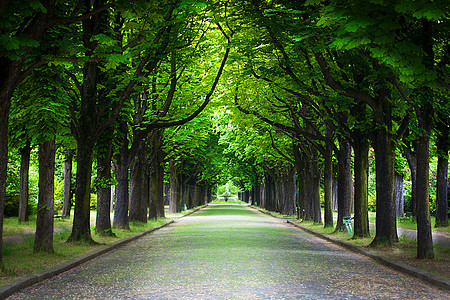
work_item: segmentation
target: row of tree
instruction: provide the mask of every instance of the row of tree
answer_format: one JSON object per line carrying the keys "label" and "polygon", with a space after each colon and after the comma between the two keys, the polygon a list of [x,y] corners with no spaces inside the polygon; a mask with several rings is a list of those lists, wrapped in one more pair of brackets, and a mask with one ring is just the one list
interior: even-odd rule
{"label": "row of tree", "polygon": [[[352,194],[352,167],[354,175],[355,236],[368,236],[367,210],[369,149],[373,147],[375,153],[377,214],[375,243],[397,241],[394,194],[394,181],[396,150],[401,148],[411,168],[414,194],[413,209],[418,221],[418,258],[433,257],[428,201],[429,143],[435,137],[439,156],[438,179],[438,224],[447,225],[447,185],[450,111],[448,97],[448,4],[444,1],[380,1],[246,1],[140,0],[136,1],[74,0],[63,3],[54,0],[28,1],[8,0],[0,4],[0,66],[3,71],[0,75],[0,228],[2,223],[6,192],[8,151],[20,150],[25,171],[32,146],[39,146],[39,198],[35,250],[52,251],[54,158],[57,149],[67,155],[67,173],[73,154],[76,159],[75,207],[73,228],[69,241],[92,241],[89,216],[92,168],[96,159],[98,194],[96,231],[107,234],[113,226],[126,228],[130,219],[142,220],[163,215],[164,162],[169,162],[171,192],[170,211],[176,212],[207,200],[223,169],[245,190],[252,191],[254,201],[267,208],[293,215],[297,200],[305,211],[305,217],[320,222],[320,185],[323,178],[326,225],[333,224],[331,211],[333,174],[338,173],[338,229],[342,227],[342,218],[350,214]],[[215,109],[213,126],[209,117],[200,115],[214,94],[229,105],[228,110]],[[110,184],[117,184],[113,225],[110,218]],[[337,160],[337,172],[333,170],[333,160]],[[112,179],[111,161],[116,175]]]}
{"label": "row of tree", "polygon": [[[39,187],[35,250],[53,252],[53,221],[55,156],[58,151],[66,156],[66,176],[70,179],[72,157],[76,159],[76,171],[74,221],[68,242],[79,241],[93,243],[90,228],[90,200],[93,165],[97,168],[96,185],[98,194],[96,232],[110,235],[112,226],[127,228],[130,220],[144,221],[164,215],[163,199],[164,163],[167,158],[173,160],[173,170],[180,164],[196,168],[196,159],[202,159],[206,167],[207,161],[198,149],[204,143],[214,144],[210,139],[189,148],[197,153],[181,163],[179,158],[185,155],[178,151],[186,141],[187,131],[200,129],[182,126],[200,115],[211,99],[218,84],[228,58],[233,31],[226,25],[227,15],[226,4],[186,0],[160,1],[137,1],[77,0],[61,2],[53,0],[15,1],[2,1],[0,8],[0,67],[2,71],[0,77],[0,224],[3,224],[4,207],[6,195],[8,152],[19,150],[23,164],[20,218],[26,220],[28,192],[27,175],[32,147],[38,147],[39,165]],[[198,173],[183,178],[183,185],[193,185],[192,191],[202,188],[210,193],[213,174],[209,176],[205,167],[197,167]],[[116,185],[113,225],[110,220],[112,183]],[[66,181],[64,214],[68,212],[70,180]],[[177,203],[170,206],[172,211],[179,211],[181,206]],[[113,164],[115,177],[111,177]]]}
{"label": "row of tree", "polygon": [[[376,176],[376,236],[371,244],[386,243],[392,244],[397,241],[394,183],[396,164],[400,152],[408,159],[413,187],[412,208],[418,227],[418,258],[433,257],[429,202],[429,166],[430,140],[434,142],[438,159],[436,204],[436,226],[448,226],[447,174],[448,168],[450,111],[449,90],[449,41],[448,3],[444,1],[341,1],[320,1],[242,1],[238,11],[241,27],[235,37],[238,42],[239,61],[230,66],[233,75],[228,78],[234,89],[229,95],[240,112],[256,119],[240,124],[247,131],[240,138],[229,133],[236,154],[244,158],[243,164],[258,165],[265,183],[264,193],[269,196],[273,190],[276,196],[260,199],[259,203],[286,213],[292,213],[296,197],[289,190],[297,172],[299,189],[299,203],[305,211],[305,218],[320,222],[320,184],[323,177],[325,211],[324,222],[326,226],[332,225],[332,199],[333,173],[337,173],[338,189],[338,215],[337,230],[341,229],[343,217],[350,215],[354,198],[354,215],[355,237],[369,235],[368,210],[368,186],[369,150],[374,148]],[[254,135],[253,143],[273,145],[273,160],[249,143],[242,144],[236,140]],[[247,184],[254,187],[254,194],[259,195],[261,177],[247,176]],[[337,160],[337,171],[333,171],[333,160]],[[352,171],[354,172],[354,197],[353,192]]]}

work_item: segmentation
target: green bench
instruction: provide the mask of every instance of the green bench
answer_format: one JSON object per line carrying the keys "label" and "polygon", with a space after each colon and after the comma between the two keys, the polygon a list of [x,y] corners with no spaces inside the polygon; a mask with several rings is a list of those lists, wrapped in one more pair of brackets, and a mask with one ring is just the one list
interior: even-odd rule
{"label": "green bench", "polygon": [[348,217],[343,217],[343,222],[346,227],[347,231],[351,237],[353,235],[352,228],[352,223],[353,217],[347,216]]}

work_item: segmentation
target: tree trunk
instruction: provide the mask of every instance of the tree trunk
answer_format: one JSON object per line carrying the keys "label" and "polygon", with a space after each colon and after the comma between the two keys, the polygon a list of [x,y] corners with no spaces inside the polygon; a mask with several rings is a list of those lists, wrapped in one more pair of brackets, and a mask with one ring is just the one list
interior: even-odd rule
{"label": "tree trunk", "polygon": [[338,155],[338,195],[337,199],[338,203],[338,217],[336,226],[335,231],[343,231],[347,229],[343,223],[343,217],[350,216],[351,208],[351,201],[353,185],[352,184],[351,161],[351,148],[349,142],[343,138],[339,138],[339,145],[340,147]]}
{"label": "tree trunk", "polygon": [[369,228],[368,207],[368,170],[369,164],[368,159],[369,143],[361,139],[355,141],[354,150],[355,195],[354,204],[354,238],[359,237],[366,237],[370,236]]}
{"label": "tree trunk", "polygon": [[303,170],[298,174],[299,182],[299,205],[302,213],[301,213],[303,221],[304,220],[312,220],[311,209],[310,211],[311,204],[310,206],[310,201],[308,201],[309,195],[308,189],[306,183],[307,171],[307,167],[305,166]]}
{"label": "tree trunk", "polygon": [[31,146],[29,141],[27,141],[25,146],[20,149],[21,155],[20,179],[20,192],[19,211],[18,222],[20,223],[28,221],[28,213],[29,191],[29,168],[30,162]]}
{"label": "tree trunk", "polygon": [[[2,250],[3,223],[4,215],[4,210],[6,194],[7,164],[8,160],[8,121],[12,95],[17,84],[16,82],[20,73],[23,62],[13,62],[8,59],[9,64],[1,64],[0,66],[2,70],[0,77],[0,269],[3,270],[4,268]],[[16,76],[11,76],[10,73],[16,74]]]}
{"label": "tree trunk", "polygon": [[416,198],[417,190],[416,186],[417,170],[417,159],[410,146],[404,145],[403,147],[403,151],[407,160],[410,171],[411,183],[411,199],[410,197],[411,208],[410,208],[413,216],[417,216],[417,203]]}
{"label": "tree trunk", "polygon": [[258,177],[258,181],[253,187],[253,203],[254,201],[253,205],[257,205],[256,206],[261,204],[261,184],[259,183],[259,179]]}
{"label": "tree trunk", "polygon": [[113,226],[119,228],[125,229],[129,229],[129,220],[128,216],[129,200],[129,182],[128,178],[129,172],[129,155],[127,132],[128,134],[127,124],[121,120],[119,129],[122,135],[121,140],[120,152],[115,156],[115,160],[114,165],[117,183],[116,188],[116,194],[114,210],[114,215]]}
{"label": "tree trunk", "polygon": [[398,242],[398,239],[396,227],[395,204],[394,195],[394,165],[395,149],[392,134],[388,132],[386,128],[378,128],[375,134],[375,143],[374,147],[375,152],[376,172],[376,236],[370,245],[374,245],[384,243],[392,244]]}
{"label": "tree trunk", "polygon": [[429,208],[429,137],[426,132],[418,139],[416,148],[417,154],[417,246],[418,244],[417,253],[417,258],[421,259],[424,258],[434,258],[431,227]]}
{"label": "tree trunk", "polygon": [[333,193],[332,200],[333,198],[333,211],[336,212],[337,212],[338,208],[338,179],[333,174],[333,181],[332,185]]}
{"label": "tree trunk", "polygon": [[117,184],[116,189],[113,226],[119,228],[125,229],[129,229],[128,206],[129,208],[129,196],[128,163],[122,158],[115,162],[114,164]]}
{"label": "tree trunk", "polygon": [[315,162],[314,176],[313,176],[311,184],[312,189],[311,192],[313,211],[313,221],[316,223],[320,224],[322,223],[322,219],[320,195],[320,180],[321,170],[319,167],[317,162]]}
{"label": "tree trunk", "polygon": [[[274,185],[275,185],[273,177],[266,171],[265,176],[265,187],[264,196],[265,194],[264,201],[265,205],[266,206],[262,207],[270,211],[275,211],[276,206],[275,206]],[[243,192],[242,194],[242,201],[246,202],[245,201],[245,197]]]}
{"label": "tree trunk", "polygon": [[182,175],[182,187],[181,204],[183,211],[185,207],[189,209],[189,185],[184,180]]}
{"label": "tree trunk", "polygon": [[159,182],[158,171],[159,167],[156,163],[156,159],[154,159],[151,163],[150,169],[149,180],[149,210],[148,219],[154,219],[159,218],[158,213],[160,209],[158,206],[158,186]]}
{"label": "tree trunk", "polygon": [[172,160],[170,162],[170,190],[169,211],[171,213],[177,213],[181,211],[181,195],[180,190],[181,192],[181,186],[179,170],[178,171],[179,166],[177,166],[176,162]]}
{"label": "tree trunk", "polygon": [[105,139],[104,148],[98,149],[97,160],[98,169],[97,172],[97,179],[98,183],[97,190],[97,208],[96,225],[95,230],[97,234],[108,236],[116,236],[112,231],[110,211],[111,211],[111,178],[112,180],[111,171],[112,149],[112,139]]}
{"label": "tree trunk", "polygon": [[200,205],[201,203],[201,189],[198,185],[194,185],[193,187],[194,191],[193,196],[193,207],[196,207]]}
{"label": "tree trunk", "polygon": [[150,164],[149,185],[149,198],[150,206],[148,219],[159,218],[165,217],[164,206],[164,159],[165,155],[162,149],[163,141],[163,129],[157,129],[152,132],[149,136],[149,151],[151,154]]}
{"label": "tree trunk", "polygon": [[68,242],[82,241],[93,244],[95,243],[92,239],[90,229],[90,196],[91,184],[92,164],[93,146],[87,140],[84,144],[81,139],[79,142],[78,140],[77,164],[75,198],[74,219],[73,221],[72,232],[68,239]]}
{"label": "tree trunk", "polygon": [[321,202],[320,195],[320,186],[322,170],[322,166],[319,162],[319,152],[315,149],[313,149],[313,167],[315,167],[311,170],[314,172],[312,177],[313,181],[313,188],[312,192],[313,200],[314,212],[314,216],[313,218],[315,223],[317,223],[321,224],[322,222]]}
{"label": "tree trunk", "polygon": [[[80,91],[80,95],[81,101],[79,109],[79,116],[77,124],[73,131],[76,139],[78,148],[77,155],[77,167],[74,218],[72,229],[68,242],[83,241],[91,244],[95,243],[92,239],[90,229],[90,196],[91,186],[92,164],[94,146],[99,135],[97,131],[99,126],[99,120],[97,104],[97,84],[99,71],[97,62],[84,62],[83,71],[83,79]],[[101,29],[105,29],[100,24],[106,21],[104,12],[103,17],[96,15],[82,21],[82,39],[85,50],[86,57],[90,57],[93,53],[98,43],[92,40],[92,36],[99,33]],[[85,2],[86,10],[90,11],[91,9],[89,1]],[[93,5],[101,5],[101,1],[96,1]]]}
{"label": "tree trunk", "polygon": [[210,185],[207,189],[206,197],[205,201],[205,205],[206,205],[210,202],[212,201],[212,188]]}
{"label": "tree trunk", "polygon": [[64,184],[63,199],[62,218],[66,218],[66,217],[70,216],[70,213],[72,205],[72,198],[71,200],[72,192],[72,182],[71,184],[72,178],[72,170],[73,162],[72,164],[73,154],[73,150],[68,150],[65,157],[64,166]]}
{"label": "tree trunk", "polygon": [[304,188],[304,192],[306,196],[305,205],[306,219],[312,219],[316,223],[322,223],[321,212],[320,193],[320,189],[321,169],[318,162],[319,156],[318,151],[311,145],[309,150],[309,154],[305,160],[305,169]]}
{"label": "tree trunk", "polygon": [[450,147],[450,117],[445,115],[441,112],[437,114],[439,117],[436,123],[437,138],[437,142],[436,142],[438,159],[436,183],[436,227],[447,227],[448,225],[448,154]]}
{"label": "tree trunk", "polygon": [[[4,215],[4,208],[6,196],[7,162],[8,164],[8,139],[9,115],[11,103],[11,98],[23,74],[22,69],[25,61],[33,47],[21,47],[25,52],[21,54],[21,60],[12,60],[4,56],[0,57],[0,146],[0,270],[4,269],[2,250],[3,223]],[[46,9],[47,13],[37,13],[32,17],[28,18],[28,25],[24,29],[28,37],[35,41],[40,41],[45,34],[48,28],[47,20],[53,17],[54,6],[56,1],[53,0],[49,1],[40,1]]]}
{"label": "tree trunk", "polygon": [[53,253],[53,239],[54,217],[54,185],[55,163],[55,152],[56,154],[55,139],[45,142],[39,146],[39,198],[37,210],[36,229],[35,233],[34,252],[46,252]]}
{"label": "tree trunk", "polygon": [[148,192],[148,185],[147,181],[148,177],[147,173],[148,167],[148,162],[146,148],[144,142],[140,142],[140,145],[135,156],[131,165],[130,172],[130,199],[129,216],[130,220],[132,220],[147,223]]}
{"label": "tree trunk", "polygon": [[324,214],[324,227],[333,227],[333,214],[332,210],[333,194],[333,173],[332,151],[331,147],[327,147],[324,156]]}
{"label": "tree trunk", "polygon": [[199,204],[199,206],[205,205],[207,202],[206,203],[207,195],[207,191],[205,187],[200,187],[201,195],[199,201],[200,199]]}
{"label": "tree trunk", "polygon": [[437,175],[437,181],[436,204],[436,222],[435,227],[448,227],[448,159],[440,157],[438,158]]}
{"label": "tree trunk", "polygon": [[158,174],[157,191],[157,196],[156,200],[157,200],[156,204],[157,210],[157,217],[160,218],[164,218],[165,216],[165,210],[164,205],[165,201],[164,190],[165,185],[164,182],[164,166],[163,162],[164,158],[162,157],[159,164]]}
{"label": "tree trunk", "polygon": [[[429,206],[429,145],[431,132],[433,128],[433,118],[435,114],[431,98],[435,96],[428,88],[421,88],[415,96],[417,103],[415,110],[419,126],[422,130],[421,135],[417,141],[417,146],[416,150],[417,154],[417,236],[417,258],[421,259],[434,257]],[[433,23],[425,18],[421,20],[422,26],[422,37],[421,35],[422,48],[426,54],[422,62],[431,70],[435,67],[433,44]]]}

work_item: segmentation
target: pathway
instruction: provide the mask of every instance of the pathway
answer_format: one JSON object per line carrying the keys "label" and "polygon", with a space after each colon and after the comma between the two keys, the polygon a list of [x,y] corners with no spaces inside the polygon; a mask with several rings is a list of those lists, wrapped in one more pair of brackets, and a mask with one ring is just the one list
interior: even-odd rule
{"label": "pathway", "polygon": [[147,236],[133,243],[53,278],[14,294],[10,299],[196,299],[387,299],[395,298],[410,299],[450,299],[450,294],[378,264],[366,258],[347,251],[335,245],[314,237],[280,220],[264,215],[246,207],[236,206],[211,206],[189,217],[178,220],[172,225]]}

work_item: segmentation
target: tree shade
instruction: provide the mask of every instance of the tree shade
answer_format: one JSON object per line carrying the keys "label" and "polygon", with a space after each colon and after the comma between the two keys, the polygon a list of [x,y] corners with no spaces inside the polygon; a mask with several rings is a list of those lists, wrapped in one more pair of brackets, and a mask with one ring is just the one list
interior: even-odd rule
{"label": "tree shade", "polygon": [[[418,258],[433,257],[430,218],[429,148],[435,148],[439,161],[436,198],[438,226],[448,226],[448,137],[449,121],[448,4],[444,1],[394,1],[388,5],[383,1],[189,1],[97,1],[90,5],[82,1],[57,2],[52,0],[23,2],[12,0],[0,6],[0,64],[2,71],[0,78],[0,232],[6,203],[8,154],[21,150],[26,161],[26,147],[38,146],[43,151],[50,140],[61,153],[76,149],[76,171],[74,223],[70,240],[92,242],[89,217],[92,191],[98,189],[98,232],[112,232],[109,218],[111,185],[116,184],[113,227],[127,227],[130,221],[164,216],[164,186],[170,181],[169,203],[171,213],[212,201],[215,186],[230,180],[241,188],[243,200],[292,216],[300,206],[303,218],[333,226],[332,211],[333,180],[338,182],[338,220],[335,230],[343,230],[342,218],[354,211],[354,238],[368,236],[369,166],[376,163],[376,234],[372,244],[397,242],[394,190],[395,158],[401,155],[408,157],[413,185],[411,209],[418,221]],[[93,167],[98,170],[96,186],[91,185]],[[324,221],[321,212],[321,198],[325,209]],[[49,228],[47,215],[42,225]]]}

